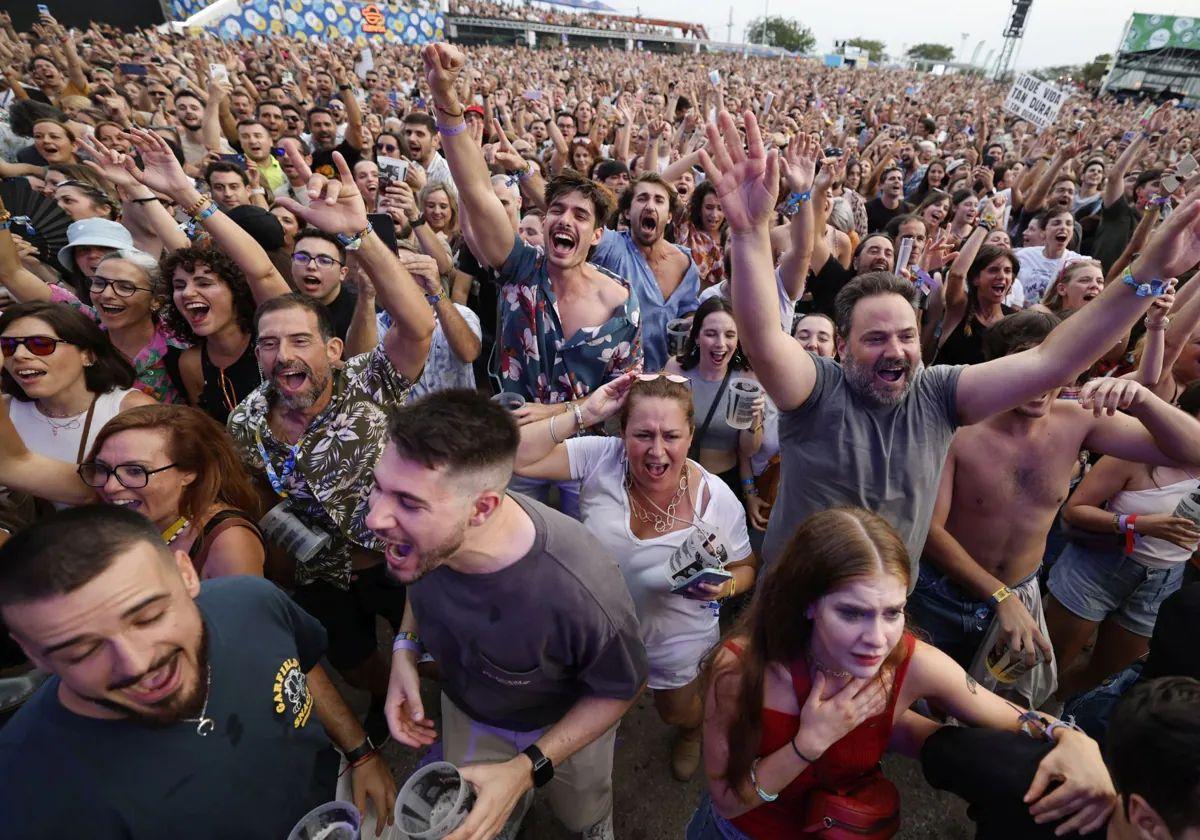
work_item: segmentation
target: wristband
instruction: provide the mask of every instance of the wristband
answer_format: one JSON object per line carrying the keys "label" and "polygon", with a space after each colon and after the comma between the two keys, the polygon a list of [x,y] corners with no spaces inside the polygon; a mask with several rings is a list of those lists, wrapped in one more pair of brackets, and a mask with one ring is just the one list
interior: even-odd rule
{"label": "wristband", "polygon": [[1124,521],[1123,525],[1125,532],[1125,552],[1127,555],[1132,554],[1135,547],[1137,534],[1136,529],[1136,522],[1138,518],[1138,514],[1131,514],[1126,517],[1122,517]]}
{"label": "wristband", "polygon": [[344,753],[345,760],[352,766],[375,754],[376,749],[368,736],[364,741],[355,748]]}
{"label": "wristband", "polygon": [[1144,323],[1146,331],[1164,331],[1169,327],[1170,321],[1169,317],[1165,317],[1158,323],[1154,323],[1150,322],[1149,318],[1144,319]]}
{"label": "wristband", "polygon": [[783,214],[789,216],[793,215],[798,211],[801,204],[811,199],[811,191],[806,191],[802,193],[794,193],[790,194],[782,209]]}
{"label": "wristband", "polygon": [[409,224],[411,229],[414,229],[423,225],[426,224],[426,220],[422,213],[416,220],[412,220]]}
{"label": "wristband", "polygon": [[360,249],[364,238],[373,230],[369,223],[365,228],[353,236],[349,236],[340,233],[336,235],[337,240],[341,243],[346,250],[356,250]]}
{"label": "wristband", "polygon": [[813,765],[816,763],[816,759],[812,759],[804,755],[798,748],[796,744],[795,737],[790,740],[790,744],[795,754],[809,765]]}
{"label": "wristband", "polygon": [[201,223],[212,216],[217,212],[218,208],[215,203],[210,201],[205,207],[192,217],[196,223]]}
{"label": "wristband", "polygon": [[339,87],[339,91],[351,91],[353,87],[349,84],[340,84]]}
{"label": "wristband", "polygon": [[583,431],[585,427],[581,408],[577,403],[571,402],[571,409],[579,431]]}
{"label": "wristband", "polygon": [[466,131],[467,125],[465,121],[457,125],[449,126],[440,122],[435,123],[440,134],[446,137],[451,137],[456,136]]}
{"label": "wristband", "polygon": [[1159,297],[1165,292],[1167,285],[1162,279],[1157,279],[1146,282],[1140,282],[1134,278],[1130,269],[1126,269],[1122,277],[1122,282],[1135,290],[1135,294],[1139,297]]}
{"label": "wristband", "polygon": [[396,634],[393,643],[393,652],[400,650],[411,650],[419,654],[425,650],[418,635],[414,633],[405,631],[401,631]]}
{"label": "wristband", "polygon": [[131,203],[136,203],[138,204],[155,202],[159,200],[157,196],[152,196],[148,197],[131,199]]}
{"label": "wristband", "polygon": [[427,301],[431,306],[435,306],[437,303],[446,298],[446,294],[444,290],[436,294],[426,294],[425,296]]}
{"label": "wristband", "polygon": [[1053,734],[1055,730],[1059,728],[1080,731],[1080,727],[1076,724],[1073,716],[1069,716],[1063,720],[1053,720],[1045,727],[1044,735],[1047,741],[1054,741]]}

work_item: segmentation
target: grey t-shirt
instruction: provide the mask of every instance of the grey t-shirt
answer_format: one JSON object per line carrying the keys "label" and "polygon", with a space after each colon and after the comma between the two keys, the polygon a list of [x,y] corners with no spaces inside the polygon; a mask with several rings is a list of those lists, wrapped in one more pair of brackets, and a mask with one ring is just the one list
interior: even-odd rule
{"label": "grey t-shirt", "polygon": [[439,664],[443,690],[458,707],[479,722],[514,731],[528,731],[553,725],[584,695],[631,700],[647,678],[647,662],[630,596],[616,560],[581,523],[529,498],[509,493],[531,518],[537,532],[531,549],[522,559],[500,571],[486,574],[464,574],[442,566],[409,587],[408,594],[425,647]]}
{"label": "grey t-shirt", "polygon": [[782,553],[798,525],[811,514],[836,506],[859,506],[875,512],[895,527],[907,545],[915,584],[917,564],[926,539],[946,454],[957,424],[956,393],[959,375],[965,366],[936,366],[918,371],[905,398],[895,407],[879,408],[861,397],[848,386],[841,366],[829,358],[813,357],[818,372],[812,393],[804,404],[780,415],[781,482],[764,542],[764,560],[771,564]]}

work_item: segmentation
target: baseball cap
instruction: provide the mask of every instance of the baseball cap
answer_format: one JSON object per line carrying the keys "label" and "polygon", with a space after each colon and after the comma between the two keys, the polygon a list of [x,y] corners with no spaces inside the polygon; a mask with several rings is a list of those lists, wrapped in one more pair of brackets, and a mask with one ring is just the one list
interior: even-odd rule
{"label": "baseball cap", "polygon": [[134,245],[130,232],[118,222],[100,218],[91,218],[73,222],[67,229],[68,243],[59,250],[58,255],[59,262],[68,272],[76,269],[73,250],[76,246],[86,246],[105,247],[115,249],[133,249]]}
{"label": "baseball cap", "polygon": [[618,176],[624,174],[629,175],[629,168],[624,162],[611,159],[605,159],[596,165],[594,172],[596,180],[602,182],[608,178]]}
{"label": "baseball cap", "polygon": [[264,250],[271,251],[281,248],[284,243],[284,233],[282,227],[275,216],[260,207],[253,205],[241,205],[226,212],[227,216],[253,237]]}

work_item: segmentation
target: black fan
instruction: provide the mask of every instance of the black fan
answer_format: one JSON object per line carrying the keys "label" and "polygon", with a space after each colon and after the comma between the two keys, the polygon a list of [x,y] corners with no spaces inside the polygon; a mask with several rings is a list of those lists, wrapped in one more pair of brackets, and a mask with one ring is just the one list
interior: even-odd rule
{"label": "black fan", "polygon": [[39,259],[57,269],[59,265],[57,258],[58,251],[68,243],[67,230],[72,220],[58,205],[55,201],[34,190],[25,178],[10,178],[0,181],[0,197],[5,207],[13,216],[12,230],[38,249]]}

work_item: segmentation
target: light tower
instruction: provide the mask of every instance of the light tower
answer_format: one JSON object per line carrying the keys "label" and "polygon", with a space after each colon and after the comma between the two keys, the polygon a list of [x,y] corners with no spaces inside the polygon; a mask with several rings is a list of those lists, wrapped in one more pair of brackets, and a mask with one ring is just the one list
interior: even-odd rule
{"label": "light tower", "polygon": [[1004,32],[1004,41],[997,64],[994,78],[998,80],[1006,76],[1015,60],[1016,53],[1023,34],[1032,0],[1012,0],[1013,9]]}

